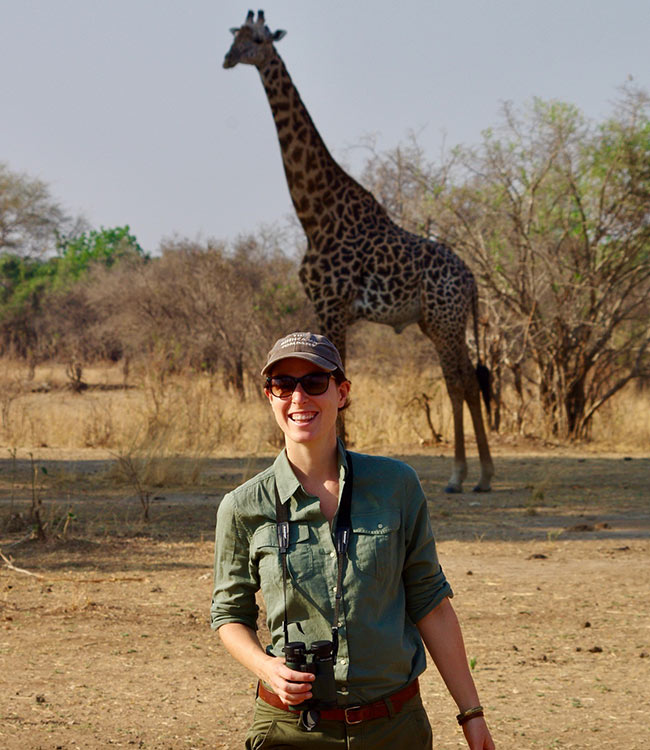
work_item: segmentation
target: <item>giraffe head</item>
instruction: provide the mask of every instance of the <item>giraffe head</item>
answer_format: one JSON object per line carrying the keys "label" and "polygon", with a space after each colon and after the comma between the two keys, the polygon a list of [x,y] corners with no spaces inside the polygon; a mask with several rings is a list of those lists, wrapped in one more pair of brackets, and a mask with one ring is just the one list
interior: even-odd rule
{"label": "giraffe head", "polygon": [[230,68],[239,63],[250,64],[260,67],[272,55],[272,43],[284,37],[287,31],[279,30],[273,32],[265,25],[264,12],[259,10],[256,22],[254,18],[254,12],[249,10],[245,23],[239,28],[230,28],[235,38],[232,45],[225,57],[223,64],[224,68]]}

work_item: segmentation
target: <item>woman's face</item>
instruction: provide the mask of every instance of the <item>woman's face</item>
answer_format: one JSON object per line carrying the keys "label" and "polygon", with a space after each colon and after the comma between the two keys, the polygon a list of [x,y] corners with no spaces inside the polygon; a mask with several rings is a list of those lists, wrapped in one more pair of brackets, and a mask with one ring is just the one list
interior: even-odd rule
{"label": "woman's face", "polygon": [[[335,442],[336,436],[336,423],[338,411],[346,402],[350,387],[350,383],[346,381],[338,385],[331,376],[326,392],[315,396],[305,393],[301,384],[297,385],[290,397],[284,399],[273,396],[267,388],[265,393],[270,402],[276,421],[285,435],[285,440],[300,444],[308,444],[317,443],[323,440]],[[287,375],[298,378],[311,373],[324,371],[318,366],[298,358],[286,358],[277,363],[272,370],[271,376]]]}

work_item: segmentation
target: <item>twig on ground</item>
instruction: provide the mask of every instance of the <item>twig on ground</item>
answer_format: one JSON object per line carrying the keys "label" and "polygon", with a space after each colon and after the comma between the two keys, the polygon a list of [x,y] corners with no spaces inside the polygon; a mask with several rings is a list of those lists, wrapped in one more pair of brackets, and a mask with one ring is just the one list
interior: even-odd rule
{"label": "twig on ground", "polygon": [[42,575],[29,571],[25,569],[16,567],[0,550],[0,556],[5,563],[7,567],[14,571],[35,577],[41,579],[45,578]]}

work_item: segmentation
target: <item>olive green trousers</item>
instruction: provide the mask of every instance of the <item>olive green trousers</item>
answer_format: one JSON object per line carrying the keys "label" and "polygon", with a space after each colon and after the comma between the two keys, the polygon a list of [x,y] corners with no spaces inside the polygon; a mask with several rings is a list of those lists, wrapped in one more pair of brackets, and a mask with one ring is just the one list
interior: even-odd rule
{"label": "olive green trousers", "polygon": [[309,732],[301,727],[296,713],[272,707],[257,697],[253,723],[247,735],[245,746],[247,750],[278,750],[304,748],[308,750],[396,750],[403,748],[410,750],[432,750],[432,731],[419,694],[405,703],[401,711],[393,716],[364,721],[358,724],[347,724],[342,721],[321,720],[315,729]]}

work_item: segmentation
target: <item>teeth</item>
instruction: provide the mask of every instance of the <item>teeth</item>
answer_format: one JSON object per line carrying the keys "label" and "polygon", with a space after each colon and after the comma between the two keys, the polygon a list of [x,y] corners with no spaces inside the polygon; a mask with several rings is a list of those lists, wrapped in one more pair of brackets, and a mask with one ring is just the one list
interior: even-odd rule
{"label": "teeth", "polygon": [[316,413],[296,413],[289,416],[293,421],[300,422],[307,422],[312,420]]}

